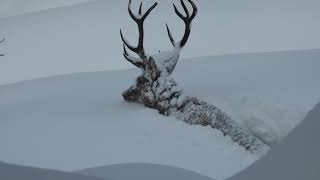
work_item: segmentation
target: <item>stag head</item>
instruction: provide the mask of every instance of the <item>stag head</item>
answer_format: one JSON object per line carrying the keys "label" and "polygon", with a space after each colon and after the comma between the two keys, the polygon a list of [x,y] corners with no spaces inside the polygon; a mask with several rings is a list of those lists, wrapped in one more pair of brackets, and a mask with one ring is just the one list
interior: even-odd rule
{"label": "stag head", "polygon": [[[197,8],[195,4],[192,0],[186,0],[191,4],[193,11],[190,13],[184,1],[185,0],[180,0],[181,4],[186,15],[184,16],[178,9],[175,4],[173,4],[174,10],[178,17],[182,19],[185,25],[185,31],[183,37],[180,41],[175,41],[167,23],[166,26],[169,38],[174,48],[170,51],[164,51],[154,55],[149,55],[145,53],[144,46],[144,31],[143,24],[144,26],[144,21],[151,12],[158,4],[156,1],[143,15],[142,8],[143,2],[140,3],[139,11],[137,15],[133,14],[131,6],[132,2],[133,1],[129,0],[128,8],[129,14],[138,26],[139,34],[138,46],[132,46],[125,38],[121,30],[120,31],[121,38],[123,42],[124,55],[125,59],[131,63],[145,72],[148,66],[157,66],[155,68],[162,73],[166,73],[168,76],[172,73],[176,66],[177,62],[179,58],[181,49],[185,46],[188,40],[191,30],[191,24],[193,20],[197,14]],[[128,53],[127,48],[138,55],[138,58],[133,56]]]}

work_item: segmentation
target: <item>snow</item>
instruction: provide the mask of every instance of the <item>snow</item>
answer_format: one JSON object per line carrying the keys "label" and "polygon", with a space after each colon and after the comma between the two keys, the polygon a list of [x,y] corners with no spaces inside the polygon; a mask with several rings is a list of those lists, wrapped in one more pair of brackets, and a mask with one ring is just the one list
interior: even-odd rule
{"label": "snow", "polygon": [[0,179],[5,180],[58,180],[111,180],[113,179],[105,178],[96,178],[92,176],[82,175],[80,175],[76,173],[70,173],[57,171],[53,170],[49,170],[41,168],[41,169],[37,168],[22,166],[4,163],[0,162]]}
{"label": "snow", "polygon": [[[121,69],[133,66],[122,59],[123,52],[122,45],[119,33],[120,28],[125,32],[125,36],[131,44],[136,44],[138,35],[136,25],[131,19],[127,11],[128,0],[114,1],[98,0],[94,2],[59,8],[7,18],[0,18],[0,39],[6,38],[5,42],[0,45],[0,50],[5,56],[0,58],[0,84],[5,84],[47,76],[84,72]],[[320,44],[320,27],[318,21],[320,14],[319,0],[272,0],[260,2],[251,0],[234,1],[231,6],[229,1],[202,0],[197,2],[199,9],[197,16],[192,25],[192,31],[187,44],[181,54],[181,58],[189,58],[207,55],[252,52],[260,52],[299,49],[320,49]],[[171,0],[162,0],[145,22],[145,43],[146,53],[153,54],[159,51],[170,50],[172,46],[168,37],[165,23],[170,24],[173,36],[178,40],[182,38],[185,26],[181,20],[174,12]],[[20,0],[19,5],[24,6],[37,7],[40,2],[46,4],[65,2],[67,0]],[[146,0],[143,7],[148,7],[153,4],[154,0]],[[136,13],[138,9],[139,1],[131,1]],[[0,3],[14,3],[18,0],[1,0]],[[68,3],[74,2],[77,0],[68,0]],[[7,6],[0,5],[1,10]]]}
{"label": "snow", "polygon": [[23,14],[28,13],[46,10],[48,9],[60,7],[73,5],[75,4],[93,1],[94,0],[27,0],[29,1],[21,0],[1,0],[0,5],[0,17],[14,16]]}
{"label": "snow", "polygon": [[[121,92],[129,86],[133,78],[139,75],[138,69],[127,71],[117,71],[86,73],[54,77],[22,82],[15,84],[0,86],[0,112],[1,116],[0,127],[0,159],[8,162],[39,167],[70,171],[80,169],[105,165],[134,162],[152,163],[175,166],[191,170],[218,179],[224,179],[243,169],[260,157],[247,152],[219,132],[208,127],[191,126],[175,119],[161,116],[157,112],[135,104],[126,103],[122,100]],[[266,142],[279,142],[278,137],[283,137],[297,124],[303,119],[306,114],[319,99],[320,85],[311,80],[319,76],[319,64],[320,50],[273,53],[249,54],[205,57],[196,59],[192,61],[181,60],[173,75],[186,94],[193,95],[219,107],[241,123],[246,124],[257,134],[264,138]]]}
{"label": "snow", "polygon": [[[21,16],[0,19],[1,30],[0,39],[6,38],[0,49],[5,56],[0,58],[0,159],[7,162],[68,171],[98,166],[132,162],[156,163],[189,169],[217,179],[224,179],[243,169],[260,157],[248,153],[225,137],[220,132],[207,127],[191,126],[172,118],[163,117],[154,111],[138,105],[123,102],[121,94],[139,73],[134,70],[110,71],[101,71],[127,68],[133,66],[121,58],[122,45],[119,35],[119,29],[124,23],[127,37],[136,37],[135,24],[128,24],[127,5],[127,1],[113,1],[112,7],[108,1],[98,1],[93,3],[63,8]],[[305,116],[310,109],[320,100],[320,85],[317,78],[320,77],[320,50],[294,51],[214,56],[178,60],[177,68],[172,75],[186,95],[198,97],[222,109],[269,145],[273,146],[289,133]],[[319,13],[317,3],[288,3],[276,1],[278,9],[268,2],[250,3],[242,3],[232,6],[214,1],[204,0],[199,3],[199,15],[195,21],[189,43],[182,53],[182,57],[193,57],[207,54],[315,48],[320,47],[316,38],[319,28],[317,18]],[[161,49],[167,49],[170,44],[164,24],[168,19],[170,24],[177,24],[174,32],[184,32],[179,18],[173,18],[167,9],[173,4],[163,1],[155,14],[150,14],[150,21],[146,22],[146,49],[150,54]],[[73,74],[78,72],[93,72],[91,73]],[[160,55],[173,55],[168,52]],[[277,24],[276,32],[272,27]],[[64,74],[71,74],[55,77]]]}
{"label": "snow", "polygon": [[180,56],[181,49],[179,48],[173,48],[173,50],[167,51],[163,51],[156,54],[150,56],[155,60],[155,62],[158,68],[161,72],[165,73],[165,75],[166,77],[167,75],[167,73],[171,74],[175,68],[178,60]]}
{"label": "snow", "polygon": [[138,105],[124,103],[121,96],[121,91],[127,84],[134,73],[121,72],[106,72],[72,75],[32,81],[1,87],[1,122],[0,141],[2,145],[0,152],[0,159],[14,163],[63,170],[74,170],[97,166],[133,162],[143,162],[177,166],[212,176],[220,179],[235,173],[255,160],[257,156],[250,153],[241,148],[219,132],[208,127],[192,126],[174,119],[161,116],[157,112]]}
{"label": "snow", "polygon": [[159,165],[157,164],[135,163],[127,163],[129,164],[124,164],[96,167],[82,170],[75,172],[80,174],[103,178],[107,178],[117,180],[151,180],[149,179],[156,180],[195,180],[214,180],[213,179],[191,171],[177,167]]}
{"label": "snow", "polygon": [[286,138],[283,141],[279,146],[275,147],[271,152],[251,166],[251,167],[229,179],[230,180],[240,180],[257,179],[262,180],[279,179],[288,180],[315,179],[319,179],[320,175],[319,168],[320,158],[319,153],[320,149],[320,145],[318,139],[320,135],[319,132],[320,125],[319,121],[320,117],[320,104],[317,104],[308,114],[301,124]]}
{"label": "snow", "polygon": [[[206,57],[195,59],[194,61],[182,63],[177,65],[177,71],[189,71],[182,75],[179,73],[173,74],[181,87],[184,87],[184,92],[189,95],[193,95],[201,98],[215,105],[226,112],[241,123],[246,126],[256,135],[272,146],[277,143],[284,137],[303,119],[306,114],[316,103],[320,102],[320,87],[315,78],[320,76],[318,68],[320,64],[319,60],[320,50],[310,50],[308,51],[293,51],[268,53],[246,54]],[[196,64],[199,59],[202,63]]]}

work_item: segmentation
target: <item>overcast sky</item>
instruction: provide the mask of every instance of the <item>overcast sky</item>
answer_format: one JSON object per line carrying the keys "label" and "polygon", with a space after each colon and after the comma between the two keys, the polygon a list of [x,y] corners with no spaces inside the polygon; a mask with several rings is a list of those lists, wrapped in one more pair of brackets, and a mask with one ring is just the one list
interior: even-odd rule
{"label": "overcast sky", "polygon": [[[202,0],[197,3],[199,7],[199,13],[193,27],[192,40],[197,42],[191,42],[201,49],[197,51],[202,55],[247,52],[274,51],[296,49],[316,49],[320,48],[320,26],[319,22],[320,14],[320,0]],[[92,1],[96,0],[0,0],[0,15],[13,15],[45,8],[74,4],[79,2]],[[157,15],[153,17],[153,21],[157,21],[155,25],[162,25],[157,27],[165,33],[164,23],[168,22],[173,26],[171,22],[175,23],[176,18],[171,5],[172,0],[162,0],[156,10]],[[118,17],[120,13],[126,17],[128,17],[125,11],[127,0],[120,0],[120,2],[113,0],[98,0],[98,2],[109,2],[99,4],[104,5],[114,5],[116,9],[123,8],[121,12],[114,12],[113,16]],[[135,30],[134,25],[129,19],[125,19],[126,21],[121,22],[120,26]],[[179,33],[183,32],[182,26],[172,28],[174,32]],[[203,41],[203,36],[209,36],[210,40]],[[162,42],[156,43],[160,49],[165,47],[161,46]],[[93,8],[87,8],[86,11],[92,11]],[[136,34],[129,34],[129,39]],[[137,0],[132,2],[138,3],[141,0]],[[117,21],[122,21],[121,16]],[[144,0],[150,2],[155,0]],[[186,56],[193,56],[187,53]]]}

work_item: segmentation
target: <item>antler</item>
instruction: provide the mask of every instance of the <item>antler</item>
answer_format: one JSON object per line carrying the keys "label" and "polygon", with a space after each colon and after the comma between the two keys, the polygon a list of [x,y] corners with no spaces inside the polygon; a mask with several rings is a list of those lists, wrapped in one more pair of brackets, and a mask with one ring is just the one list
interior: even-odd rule
{"label": "antler", "polygon": [[138,58],[132,56],[128,53],[126,49],[125,44],[123,44],[123,48],[124,52],[123,54],[126,60],[127,60],[134,65],[141,69],[141,68],[144,69],[145,69],[145,66],[143,62],[140,62],[142,61]]}
{"label": "antler", "polygon": [[[0,39],[0,43],[4,42],[5,40],[5,39],[4,37],[1,41]],[[4,54],[0,54],[0,56],[4,56]]]}
{"label": "antler", "polygon": [[[196,16],[198,11],[197,7],[193,1],[191,0],[187,0],[191,5],[193,9],[193,11],[191,15],[185,3],[184,4],[184,0],[180,0],[181,3],[184,10],[186,14],[186,16],[183,16],[179,11],[175,5],[176,4],[173,4],[175,12],[184,22],[185,24],[185,32],[183,37],[179,44],[179,48],[183,48],[188,40],[191,30],[191,25],[192,21],[195,17]],[[166,24],[168,35],[173,46],[176,47],[177,45],[173,38],[172,34],[169,28],[168,24]]]}
{"label": "antler", "polygon": [[[131,0],[129,0],[128,9],[129,14],[133,20],[137,23],[139,32],[139,36],[138,45],[135,47],[129,44],[127,40],[125,39],[121,30],[120,28],[120,32],[121,38],[124,44],[124,52],[123,54],[126,59],[131,63],[136,66],[140,68],[143,68],[145,63],[147,60],[147,59],[144,48],[144,43],[143,45],[144,39],[144,29],[143,27],[144,21],[151,12],[157,5],[158,4],[157,2],[155,3],[142,15],[142,2],[140,3],[139,12],[138,16],[134,15],[134,14],[131,9]],[[139,61],[141,60],[137,58],[135,58],[129,55],[126,49],[127,46],[131,51],[132,51],[136,53],[141,58],[143,62]]]}

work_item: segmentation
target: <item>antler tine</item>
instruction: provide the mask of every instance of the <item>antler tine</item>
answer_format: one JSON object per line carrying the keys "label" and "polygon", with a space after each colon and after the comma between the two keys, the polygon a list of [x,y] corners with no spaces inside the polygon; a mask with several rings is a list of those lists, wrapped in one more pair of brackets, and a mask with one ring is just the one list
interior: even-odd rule
{"label": "antler tine", "polygon": [[139,49],[136,47],[134,47],[128,43],[126,39],[124,37],[121,28],[120,31],[121,38],[123,42],[131,51],[135,52]]}
{"label": "antler tine", "polygon": [[188,0],[191,5],[193,9],[193,12],[190,18],[192,21],[194,19],[197,14],[198,10],[197,6],[195,4],[192,0]]}
{"label": "antler tine", "polygon": [[[185,45],[189,37],[191,30],[191,24],[193,20],[197,14],[198,9],[197,8],[195,4],[192,0],[187,0],[191,5],[193,9],[191,16],[190,17],[190,13],[185,3],[184,4],[184,0],[180,0],[181,3],[184,10],[186,14],[186,17],[184,17],[178,9],[175,4],[173,4],[175,12],[184,22],[185,24],[185,32],[183,37],[181,41],[180,42],[180,48],[183,48]],[[175,41],[173,39],[172,34],[167,24],[167,29],[170,40],[174,47],[176,47]]]}
{"label": "antler tine", "polygon": [[143,16],[142,18],[143,22],[145,19],[151,12],[158,4],[156,1],[146,12]]}
{"label": "antler tine", "polygon": [[195,18],[194,17],[196,16],[198,10],[196,5],[195,4],[192,0],[187,0],[191,5],[193,9],[192,15],[190,17],[190,13],[184,1],[185,0],[180,0],[182,6],[186,14],[186,17],[184,17],[178,9],[175,4],[173,4],[175,12],[179,17],[185,21],[191,20]]}
{"label": "antler tine", "polygon": [[141,60],[132,56],[127,52],[125,44],[123,44],[123,49],[124,53],[123,54],[124,58],[132,64],[141,69],[145,69],[145,66]]}
{"label": "antler tine", "polygon": [[140,3],[139,10],[139,16],[141,17],[138,17],[135,15],[134,14],[132,11],[131,6],[132,1],[130,0],[129,0],[128,11],[132,19],[138,23],[143,23],[143,22],[146,18],[151,12],[158,4],[156,1],[149,9],[148,9],[144,15],[142,15],[142,8],[143,2]]}
{"label": "antler tine", "polygon": [[129,14],[133,20],[137,22],[138,20],[138,19],[134,14],[131,9],[131,5],[132,1],[130,0],[129,0],[128,9]]}
{"label": "antler tine", "polygon": [[189,17],[190,15],[190,14],[184,2],[184,0],[180,0],[181,3],[184,10],[186,14],[186,17]]}
{"label": "antler tine", "polygon": [[173,4],[175,12],[180,18],[184,20],[185,18],[180,12],[176,6],[177,5]]}
{"label": "antler tine", "polygon": [[169,38],[171,42],[174,47],[176,46],[176,44],[171,32],[169,27],[167,23],[166,26]]}
{"label": "antler tine", "polygon": [[125,44],[123,44],[123,47],[124,55],[127,56],[129,55],[126,49]]}
{"label": "antler tine", "polygon": [[141,17],[142,13],[142,8],[143,2],[141,2],[139,8],[139,14]]}
{"label": "antler tine", "polygon": [[139,36],[138,45],[135,47],[129,44],[127,40],[124,37],[121,30],[120,31],[121,38],[124,44],[132,51],[139,55],[142,60],[145,61],[146,61],[146,55],[144,51],[144,47],[143,43],[144,39],[144,31],[143,27],[144,21],[146,18],[157,5],[158,3],[156,2],[147,10],[145,14],[142,15],[142,7],[143,3],[141,1],[139,8],[139,16],[134,15],[134,14],[132,11],[131,6],[132,0],[129,0],[128,9],[129,14],[133,20],[137,23],[139,31]]}

